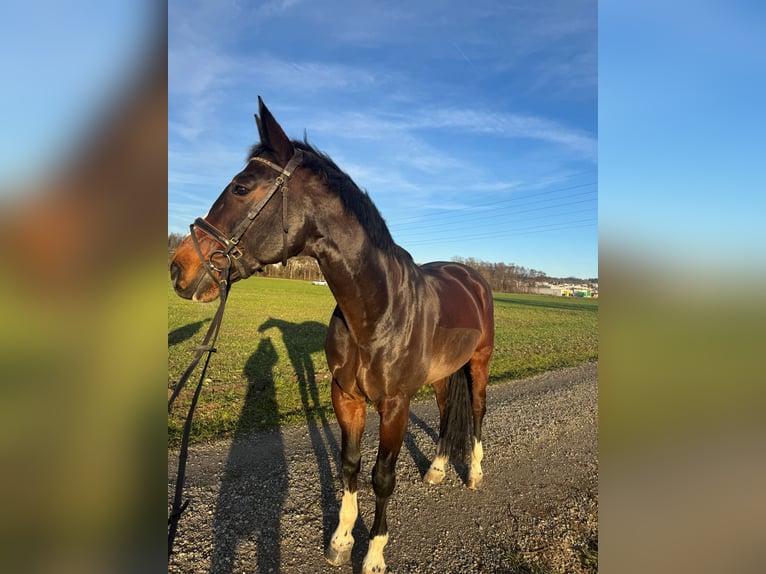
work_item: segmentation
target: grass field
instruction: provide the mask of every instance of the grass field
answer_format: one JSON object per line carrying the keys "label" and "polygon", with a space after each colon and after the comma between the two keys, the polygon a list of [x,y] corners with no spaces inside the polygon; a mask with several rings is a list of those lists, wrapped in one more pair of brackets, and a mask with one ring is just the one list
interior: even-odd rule
{"label": "grass field", "polygon": [[[212,357],[196,413],[192,440],[197,441],[319,417],[331,418],[330,383],[323,347],[327,324],[335,303],[329,288],[300,281],[260,278],[235,284],[230,295],[217,345],[218,351]],[[490,383],[503,382],[562,367],[580,364],[598,358],[598,301],[590,299],[495,293],[495,349],[490,366]],[[218,303],[202,304],[180,299],[168,283],[168,389],[173,386],[193,357],[192,350],[201,340]],[[198,374],[178,399],[168,421],[169,446],[178,444],[185,414]],[[419,393],[424,397],[431,394],[429,386]]]}

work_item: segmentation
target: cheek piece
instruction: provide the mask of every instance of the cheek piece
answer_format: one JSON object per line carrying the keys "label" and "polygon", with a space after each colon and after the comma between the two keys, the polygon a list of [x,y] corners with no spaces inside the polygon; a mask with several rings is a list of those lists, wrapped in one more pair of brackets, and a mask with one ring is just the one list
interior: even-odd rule
{"label": "cheek piece", "polygon": [[[205,270],[216,283],[221,280],[214,273],[218,273],[222,277],[233,265],[242,280],[248,277],[253,273],[241,261],[243,254],[237,245],[244,234],[277,191],[281,191],[282,199],[283,254],[282,265],[286,265],[288,254],[287,237],[288,233],[287,216],[287,202],[288,182],[295,169],[302,162],[303,154],[302,150],[296,150],[284,169],[274,163],[259,157],[250,158],[250,161],[257,161],[275,170],[279,174],[263,198],[250,209],[243,220],[236,226],[229,237],[203,218],[197,218],[190,227],[192,241],[199,257],[203,263]],[[194,231],[195,226],[215,239],[221,245],[222,249],[212,251],[206,259],[203,254]],[[226,261],[225,269],[221,269],[212,262],[215,255],[221,255]]]}

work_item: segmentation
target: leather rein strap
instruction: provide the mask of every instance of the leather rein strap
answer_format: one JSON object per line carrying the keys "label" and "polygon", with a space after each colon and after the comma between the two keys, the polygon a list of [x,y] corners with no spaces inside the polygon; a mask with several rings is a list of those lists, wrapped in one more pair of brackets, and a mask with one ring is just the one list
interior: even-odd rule
{"label": "leather rein strap", "polygon": [[188,447],[194,411],[205,379],[206,372],[212,353],[216,352],[215,343],[221,326],[225,305],[230,287],[229,276],[229,264],[221,272],[221,277],[219,282],[220,296],[220,304],[201,345],[197,347],[195,356],[177,383],[168,402],[168,414],[170,411],[173,403],[195,369],[203,355],[207,354],[184,424],[180,449],[172,508],[168,520],[168,558],[171,554],[178,524],[181,515],[189,503],[188,499],[182,503],[183,489],[185,478],[186,461],[188,457]]}
{"label": "leather rein strap", "polygon": [[[249,160],[265,164],[279,173],[276,179],[263,198],[248,212],[246,216],[228,237],[203,218],[197,218],[190,227],[192,241],[205,270],[219,286],[220,294],[220,303],[201,345],[197,347],[195,356],[177,383],[168,401],[168,413],[173,403],[206,352],[207,354],[184,424],[172,507],[168,520],[168,557],[171,555],[179,518],[188,505],[190,500],[182,501],[188,447],[194,410],[201,392],[211,355],[216,351],[215,345],[222,321],[225,306],[230,288],[229,276],[232,263],[236,268],[242,280],[252,274],[240,260],[243,254],[237,246],[241,238],[271,198],[280,189],[282,193],[283,265],[287,262],[287,195],[289,179],[302,160],[302,151],[297,149],[284,169],[264,158],[254,157]],[[195,225],[216,239],[224,249],[211,252],[206,260],[194,232]],[[215,254],[221,254],[225,259],[225,266],[220,269],[212,262]]]}

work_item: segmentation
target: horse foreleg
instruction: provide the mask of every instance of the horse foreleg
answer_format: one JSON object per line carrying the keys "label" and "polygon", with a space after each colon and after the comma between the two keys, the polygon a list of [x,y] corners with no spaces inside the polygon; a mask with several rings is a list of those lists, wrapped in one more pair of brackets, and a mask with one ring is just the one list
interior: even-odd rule
{"label": "horse foreleg", "polygon": [[383,555],[383,551],[388,541],[388,532],[386,514],[388,501],[395,488],[395,466],[403,441],[408,421],[409,399],[398,396],[381,401],[378,407],[381,419],[380,426],[380,441],[376,463],[372,472],[373,487],[376,497],[376,505],[374,522],[370,534],[370,544],[363,563],[363,574],[377,574],[386,572],[386,565]]}
{"label": "horse foreleg", "polygon": [[440,484],[444,479],[446,475],[446,467],[449,461],[449,456],[444,451],[444,444],[441,437],[446,408],[446,385],[447,379],[445,378],[432,384],[435,392],[437,404],[440,414],[440,434],[439,441],[437,445],[437,453],[430,466],[423,478],[424,482],[431,484]]}
{"label": "horse foreleg", "polygon": [[366,418],[366,408],[364,399],[355,399],[341,390],[338,384],[334,383],[332,387],[332,397],[333,405],[340,428],[342,437],[341,454],[343,474],[343,493],[339,515],[339,523],[325,552],[325,558],[332,565],[340,565],[349,561],[354,542],[352,531],[358,515],[357,490],[357,479],[360,467],[361,454],[360,449],[360,442]]}

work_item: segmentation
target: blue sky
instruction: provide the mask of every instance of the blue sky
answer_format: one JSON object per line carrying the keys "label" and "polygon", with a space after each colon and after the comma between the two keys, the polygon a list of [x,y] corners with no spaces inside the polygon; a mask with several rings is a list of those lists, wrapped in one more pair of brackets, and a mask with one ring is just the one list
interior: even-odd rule
{"label": "blue sky", "polygon": [[663,276],[669,269],[684,276],[690,270],[720,277],[736,277],[737,288],[751,284],[741,273],[756,275],[761,282],[766,275],[766,169],[766,44],[763,33],[766,22],[766,4],[750,0],[647,0],[640,2],[602,2],[599,7],[599,107],[600,245],[626,266],[632,258],[661,266]]}
{"label": "blue sky", "polygon": [[395,240],[421,262],[460,256],[521,265],[557,276],[598,277],[597,88],[597,15],[594,1],[370,2],[288,0],[260,3],[170,0],[169,9],[168,231],[187,233],[190,221],[205,213],[234,173],[242,169],[248,147],[258,139],[253,117],[260,94],[289,136],[302,139],[305,128],[312,144],[329,154],[372,198],[387,221]]}
{"label": "blue sky", "polygon": [[[378,203],[396,239],[422,261],[459,256],[517,263],[556,275],[596,275],[596,153],[598,133],[598,232],[601,247],[627,263],[633,257],[710,270],[713,275],[742,270],[764,276],[766,177],[763,168],[766,77],[765,6],[751,0],[702,0],[601,2],[596,23],[596,4],[570,1],[471,3],[355,3],[353,12],[343,12],[332,2],[272,2],[249,8],[242,2],[172,2],[169,7],[169,58],[168,227],[184,233],[193,218],[204,213],[242,161],[256,134],[252,116],[260,93],[292,137],[302,137],[304,127],[314,145],[330,153]],[[0,94],[3,116],[0,134],[0,193],[10,194],[33,173],[48,169],[74,148],[108,100],[130,80],[150,36],[155,2],[75,0],[64,8],[49,0],[8,4],[0,19],[0,37],[6,43],[0,63],[5,82]]]}
{"label": "blue sky", "polygon": [[3,111],[0,127],[0,195],[9,194],[67,157],[74,149],[73,143],[92,128],[97,116],[105,110],[108,102],[124,90],[125,84],[133,80],[154,29],[157,6],[152,2],[133,0],[114,0],[107,2],[88,0],[73,0],[65,3],[48,0],[31,0],[24,2],[6,2],[0,11],[0,36],[3,46],[0,56],[0,72],[4,80],[0,92],[0,107]]}

